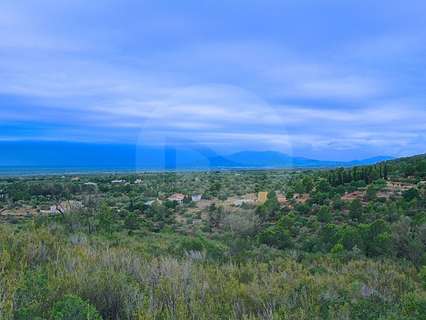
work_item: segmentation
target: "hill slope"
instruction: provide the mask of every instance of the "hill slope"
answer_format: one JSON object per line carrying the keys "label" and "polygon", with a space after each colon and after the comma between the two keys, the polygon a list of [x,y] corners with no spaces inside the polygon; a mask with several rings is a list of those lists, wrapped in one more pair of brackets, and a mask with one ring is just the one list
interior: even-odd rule
{"label": "hill slope", "polygon": [[20,168],[27,167],[50,168],[78,168],[117,169],[153,169],[157,170],[166,169],[173,169],[260,168],[318,168],[345,167],[368,164],[373,164],[380,161],[392,159],[391,157],[379,157],[348,162],[332,161],[325,161],[293,156],[274,151],[243,151],[223,156],[206,147],[176,148],[172,146],[161,147],[115,144],[73,143],[67,142],[46,142],[22,141],[20,142],[0,142],[0,167],[15,167]]}

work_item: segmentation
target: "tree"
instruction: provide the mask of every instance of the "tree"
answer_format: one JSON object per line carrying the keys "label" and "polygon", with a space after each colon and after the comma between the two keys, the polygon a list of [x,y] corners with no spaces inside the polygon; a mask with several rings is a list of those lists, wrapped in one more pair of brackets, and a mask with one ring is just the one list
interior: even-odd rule
{"label": "tree", "polygon": [[313,182],[311,177],[306,176],[306,177],[303,178],[302,181],[303,184],[305,189],[305,192],[310,193],[313,188]]}
{"label": "tree", "polygon": [[72,295],[66,295],[63,299],[57,302],[53,307],[51,312],[51,316],[52,320],[102,320],[102,319],[96,308],[89,303],[82,300],[80,297]]}
{"label": "tree", "polygon": [[363,246],[363,241],[359,228],[352,226],[347,225],[341,229],[340,230],[340,234],[341,242],[346,250],[351,250],[355,247],[362,248]]}
{"label": "tree", "polygon": [[419,277],[421,281],[423,288],[426,289],[426,266],[424,266],[420,269],[419,276]]}
{"label": "tree", "polygon": [[332,216],[328,207],[326,206],[321,206],[317,214],[317,216],[319,221],[324,223],[328,223],[332,220]]}
{"label": "tree", "polygon": [[375,186],[374,185],[370,185],[367,187],[366,194],[366,198],[369,202],[370,201],[375,199],[377,194],[377,190]]}
{"label": "tree", "polygon": [[113,230],[114,220],[114,215],[112,209],[105,203],[104,202],[101,206],[99,216],[98,215],[99,223],[99,227],[108,234],[111,234]]}
{"label": "tree", "polygon": [[409,320],[413,319],[426,320],[426,298],[424,294],[420,295],[415,292],[411,292],[403,296],[402,303],[403,314],[406,316],[404,319],[409,319]]}
{"label": "tree", "polygon": [[300,181],[296,183],[294,187],[295,192],[300,194],[305,192],[306,189],[302,181]]}
{"label": "tree", "polygon": [[317,184],[316,186],[316,190],[320,192],[325,193],[329,192],[331,189],[330,183],[325,179],[320,179]]}
{"label": "tree", "polygon": [[274,225],[267,228],[260,233],[258,237],[260,243],[266,244],[270,246],[275,248],[282,249],[291,248],[293,245],[290,233],[290,231],[284,227],[278,225]]}
{"label": "tree", "polygon": [[366,254],[369,256],[373,256],[386,255],[390,252],[391,246],[391,235],[389,231],[389,228],[385,221],[380,218],[369,225],[364,229],[363,236],[364,243],[366,250]]}
{"label": "tree", "polygon": [[355,199],[350,203],[349,212],[350,218],[357,221],[361,221],[363,212],[363,208],[361,203],[359,199]]}
{"label": "tree", "polygon": [[329,251],[332,247],[338,243],[339,239],[339,234],[337,225],[333,224],[328,224],[324,226],[323,227],[320,232],[320,239],[322,243],[322,247],[326,250],[324,251]]}
{"label": "tree", "polygon": [[388,166],[386,162],[385,162],[383,170],[383,177],[386,181],[388,178]]}
{"label": "tree", "polygon": [[402,194],[405,201],[409,202],[413,200],[418,198],[419,197],[419,193],[417,189],[416,188],[412,188],[403,192],[403,194]]}
{"label": "tree", "polygon": [[295,194],[294,189],[291,188],[287,190],[286,195],[285,195],[287,200],[291,200],[293,199]]}
{"label": "tree", "polygon": [[275,192],[268,193],[268,197],[265,203],[257,207],[256,213],[257,213],[261,221],[264,222],[273,220],[277,219],[278,216],[280,211],[280,206],[276,196]]}
{"label": "tree", "polygon": [[129,230],[134,230],[138,229],[140,225],[140,221],[138,216],[137,214],[133,212],[129,212],[126,216],[124,220],[124,227]]}
{"label": "tree", "polygon": [[209,227],[212,228],[218,228],[222,222],[224,217],[224,211],[223,207],[217,207],[214,203],[208,207],[208,219]]}

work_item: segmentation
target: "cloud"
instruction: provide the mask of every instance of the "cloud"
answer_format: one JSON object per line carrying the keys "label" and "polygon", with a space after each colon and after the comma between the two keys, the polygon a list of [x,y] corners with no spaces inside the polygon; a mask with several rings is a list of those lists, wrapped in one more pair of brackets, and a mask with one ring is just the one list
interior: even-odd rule
{"label": "cloud", "polygon": [[329,79],[318,79],[311,81],[303,81],[296,90],[300,95],[304,96],[325,97],[323,98],[332,97],[341,97],[352,98],[373,96],[383,90],[378,84],[368,79],[362,79],[347,77],[341,77],[343,78]]}
{"label": "cloud", "polygon": [[[355,155],[362,153],[400,153],[404,150],[423,152],[426,123],[424,86],[426,79],[420,72],[426,64],[424,57],[425,32],[419,29],[420,19],[406,19],[408,14],[415,15],[416,10],[401,12],[381,0],[375,7],[390,9],[384,14],[364,12],[366,24],[353,29],[357,18],[346,9],[360,10],[351,0],[341,6],[331,2],[317,4],[327,8],[331,18],[329,25],[305,3],[292,4],[275,2],[274,6],[258,1],[252,6],[234,3],[226,4],[212,2],[208,10],[197,3],[170,4],[167,12],[161,3],[108,0],[107,4],[78,1],[58,3],[51,0],[18,2],[5,0],[0,5],[0,120],[17,125],[0,133],[0,138],[29,138],[33,127],[34,138],[75,140],[132,142],[142,136],[145,140],[160,141],[171,135],[182,138],[196,138],[200,143],[237,149],[248,148],[311,151],[316,150],[352,150]],[[294,19],[293,14],[304,16],[304,22]],[[343,13],[346,21],[342,21],[337,13]],[[387,21],[392,21],[396,27],[389,27]],[[287,10],[274,10],[278,6]]]}

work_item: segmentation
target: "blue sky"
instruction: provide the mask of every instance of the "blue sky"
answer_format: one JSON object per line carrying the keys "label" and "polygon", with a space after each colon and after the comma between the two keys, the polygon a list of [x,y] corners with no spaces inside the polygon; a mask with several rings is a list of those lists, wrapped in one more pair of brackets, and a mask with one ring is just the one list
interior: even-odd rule
{"label": "blue sky", "polygon": [[399,1],[305,0],[153,1],[119,0],[88,1],[76,0],[1,0],[0,5],[0,140],[50,140],[161,145],[165,142],[204,145],[224,153],[241,150],[276,150],[296,155],[321,159],[346,160],[381,155],[401,156],[426,152],[426,34],[426,1]]}

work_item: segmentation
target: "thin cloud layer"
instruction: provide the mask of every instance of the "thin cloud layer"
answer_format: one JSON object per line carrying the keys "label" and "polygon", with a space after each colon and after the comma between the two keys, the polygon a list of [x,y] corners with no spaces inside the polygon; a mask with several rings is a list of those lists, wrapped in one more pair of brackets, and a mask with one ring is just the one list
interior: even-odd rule
{"label": "thin cloud layer", "polygon": [[314,5],[305,1],[264,1],[221,3],[215,1],[174,3],[129,0],[97,2],[72,1],[59,3],[50,0],[20,1],[4,0],[0,5],[0,140],[56,140],[160,144],[171,137],[204,145],[226,152],[248,149],[275,150],[323,159],[344,160],[385,154],[396,156],[425,152],[426,140],[425,76],[422,71],[426,66],[426,24],[421,14],[426,7],[422,1],[415,1],[401,9],[397,1],[378,1],[368,5],[353,1],[319,1]]}

